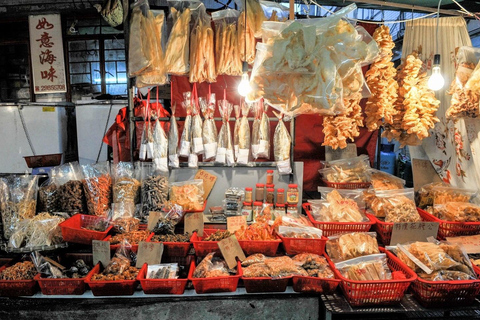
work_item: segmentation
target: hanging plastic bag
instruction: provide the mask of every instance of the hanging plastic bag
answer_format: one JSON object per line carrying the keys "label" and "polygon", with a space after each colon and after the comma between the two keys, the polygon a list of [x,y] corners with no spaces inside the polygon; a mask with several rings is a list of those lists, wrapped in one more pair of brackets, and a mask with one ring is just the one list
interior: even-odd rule
{"label": "hanging plastic bag", "polygon": [[207,82],[211,83],[216,81],[215,59],[214,54],[214,43],[213,30],[211,26],[211,18],[206,12],[205,6],[202,3],[198,11],[198,17],[193,28],[190,39],[190,75],[189,79],[191,83],[198,83]]}
{"label": "hanging plastic bag", "polygon": [[238,11],[230,9],[217,11],[212,13],[212,19],[215,24],[215,53],[216,69],[217,75],[223,75],[240,76],[242,73],[242,67],[238,43],[237,28],[237,20],[239,15]]}
{"label": "hanging plastic bag", "polygon": [[179,136],[178,127],[176,119],[175,114],[176,105],[173,105],[171,109],[172,109],[172,114],[170,118],[170,126],[168,136],[168,154],[169,166],[173,168],[179,168],[179,159],[178,150]]}
{"label": "hanging plastic bag", "polygon": [[185,118],[183,131],[181,137],[180,144],[179,157],[187,157],[190,155],[191,143],[192,134],[191,132],[192,116],[192,112],[193,106],[192,101],[191,92],[185,92],[183,95],[184,101],[182,102],[182,106],[186,112],[186,118]]}
{"label": "hanging plastic bag", "polygon": [[82,182],[84,175],[78,162],[72,162],[53,168],[51,174],[54,181],[58,188],[58,199],[59,211],[67,213],[71,215],[77,213],[86,213],[86,202],[85,193]]}
{"label": "hanging plastic bag", "polygon": [[[142,22],[145,18],[142,12],[142,5],[133,6],[130,23],[129,44],[129,56],[128,63],[129,77],[134,77],[139,75],[149,67],[152,63],[152,59],[151,55],[154,48],[150,48],[150,44],[146,39],[141,36],[143,35],[142,28]],[[148,7],[148,3],[142,1],[143,5]]]}
{"label": "hanging plastic bag", "polygon": [[238,36],[237,34],[238,40],[239,50],[241,61],[245,61],[249,64],[253,64],[255,59],[256,45],[256,41],[254,31],[247,18],[246,27],[245,24],[245,10],[243,10],[238,18]]}
{"label": "hanging plastic bag", "polygon": [[39,212],[48,212],[50,213],[59,211],[58,200],[58,187],[54,182],[51,177],[43,183],[40,187],[38,191],[38,195],[37,210]]}
{"label": "hanging plastic bag", "polygon": [[108,162],[101,162],[96,164],[86,165],[82,165],[82,169],[84,176],[84,180],[82,181],[85,191],[88,213],[92,215],[101,216],[107,216],[109,210],[112,197],[112,181],[110,173],[110,167]]}
{"label": "hanging plastic bag", "polygon": [[235,138],[238,138],[238,153],[236,150],[237,160],[237,164],[247,165],[250,159],[250,146],[251,142],[250,131],[250,127],[248,119],[248,114],[250,109],[250,105],[243,101],[241,109],[242,115],[238,129],[238,134],[234,134]]}
{"label": "hanging plastic bag", "polygon": [[252,154],[254,159],[262,158],[269,159],[270,155],[270,122],[268,117],[266,113],[267,108],[262,102],[258,104],[256,111],[255,109],[256,115],[255,120],[253,125],[252,136]]}
{"label": "hanging plastic bag", "polygon": [[222,126],[218,135],[218,144],[216,157],[215,161],[222,164],[226,164],[229,166],[233,165],[235,161],[234,158],[234,152],[233,147],[230,127],[229,120],[233,107],[226,99],[218,101],[219,110],[222,120]]}
{"label": "hanging plastic bag", "polygon": [[272,21],[283,22],[288,20],[289,18],[289,8],[286,6],[280,3],[269,1],[260,0],[259,2],[264,12],[265,17],[268,21]]}
{"label": "hanging plastic bag", "polygon": [[4,200],[3,209],[1,213],[4,232],[4,236],[7,240],[12,235],[18,223],[26,219],[33,218],[36,213],[37,191],[38,176],[23,175],[19,176],[12,175],[2,179],[4,186],[2,190],[4,194],[2,197]]}
{"label": "hanging plastic bag", "polygon": [[139,202],[140,188],[140,184],[139,180],[135,176],[135,172],[133,164],[129,162],[120,162],[112,166],[113,184],[113,202],[118,203],[122,202],[135,204]]}
{"label": "hanging plastic bag", "polygon": [[194,90],[193,94],[194,98],[194,102],[192,110],[192,129],[191,127],[192,135],[192,154],[199,155],[204,153],[203,137],[202,126],[203,128],[203,123],[202,119],[200,115],[200,107],[197,95],[197,88],[195,83],[194,86]]}
{"label": "hanging plastic bag", "polygon": [[168,172],[168,146],[169,142],[167,138],[166,134],[158,118],[155,123],[155,126],[153,134],[154,151],[154,155],[153,160],[156,170],[163,172]]}
{"label": "hanging plastic bag", "polygon": [[275,113],[279,120],[274,133],[274,155],[278,171],[280,175],[284,175],[292,173],[290,157],[291,145],[291,137],[283,121],[283,115]]}
{"label": "hanging plastic bag", "polygon": [[136,231],[139,229],[140,221],[139,219],[134,217],[135,215],[135,207],[133,203],[127,203],[112,203],[111,210],[109,216],[110,223],[116,233],[128,233]]}
{"label": "hanging plastic bag", "polygon": [[[261,33],[262,23],[267,20],[263,10],[258,0],[246,0],[247,18],[247,23],[252,29],[253,33],[256,38],[261,38]],[[238,7],[243,10],[245,9],[245,0],[236,0],[235,2]]]}
{"label": "hanging plastic bag", "polygon": [[217,142],[218,136],[215,121],[213,118],[215,110],[216,100],[215,93],[211,93],[208,98],[208,102],[204,97],[199,98],[199,104],[205,119],[204,120],[203,125],[202,136],[204,148],[204,160],[207,161],[215,159],[217,146]]}
{"label": "hanging plastic bag", "polygon": [[165,176],[156,172],[151,164],[147,163],[141,163],[141,167],[140,167],[142,183],[141,194],[141,200],[142,204],[141,217],[143,219],[148,216],[150,211],[161,211],[163,205],[167,202],[169,189],[168,177]]}
{"label": "hanging plastic bag", "polygon": [[234,152],[235,159],[236,161],[238,156],[239,150],[239,138],[238,133],[239,135],[240,119],[241,111],[239,105],[235,105],[234,104],[233,109],[235,116],[234,132],[233,136]]}

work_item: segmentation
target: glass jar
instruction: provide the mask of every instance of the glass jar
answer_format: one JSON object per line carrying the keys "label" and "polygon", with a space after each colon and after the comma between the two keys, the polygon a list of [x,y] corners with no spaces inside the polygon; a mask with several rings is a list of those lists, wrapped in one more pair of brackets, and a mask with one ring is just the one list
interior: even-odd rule
{"label": "glass jar", "polygon": [[253,199],[252,200],[253,189],[250,187],[246,187],[245,190],[245,202],[250,203],[251,203]]}
{"label": "glass jar", "polygon": [[288,205],[286,213],[287,217],[288,216],[298,217],[298,210],[296,205]]}
{"label": "glass jar", "polygon": [[252,218],[253,221],[256,221],[258,215],[260,215],[262,211],[263,207],[263,202],[257,201],[253,203],[253,207]]}
{"label": "glass jar", "polygon": [[265,185],[260,183],[258,183],[257,185],[256,183],[255,197],[255,201],[258,201],[263,202],[264,200]]}
{"label": "glass jar", "polygon": [[275,197],[274,192],[276,191],[272,188],[267,188],[266,199],[265,203],[273,204],[275,199],[274,199]]}
{"label": "glass jar", "polygon": [[248,222],[252,221],[253,214],[252,213],[253,211],[253,207],[251,202],[243,202],[242,213],[242,215],[246,217],[246,221]]}
{"label": "glass jar", "polygon": [[283,188],[279,188],[278,190],[277,188],[277,204],[285,204],[285,192]]}
{"label": "glass jar", "polygon": [[266,180],[266,184],[273,184],[273,170],[267,170]]}
{"label": "glass jar", "polygon": [[287,201],[288,205],[297,205],[299,200],[299,193],[297,184],[289,184],[288,186],[287,197]]}
{"label": "glass jar", "polygon": [[275,209],[274,214],[276,219],[277,218],[283,216],[285,216],[286,213],[285,208],[285,204],[283,204],[277,203]]}

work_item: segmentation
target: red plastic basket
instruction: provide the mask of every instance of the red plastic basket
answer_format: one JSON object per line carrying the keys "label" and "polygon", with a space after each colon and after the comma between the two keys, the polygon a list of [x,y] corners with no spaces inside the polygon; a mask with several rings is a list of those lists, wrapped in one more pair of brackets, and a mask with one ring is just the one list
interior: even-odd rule
{"label": "red plastic basket", "polygon": [[[137,253],[138,251],[138,243],[133,243],[135,244],[131,244],[131,248],[132,252]],[[121,244],[117,244],[113,245],[111,243],[110,248],[110,250],[113,251],[115,251],[120,248]],[[103,241],[109,241],[112,236],[110,235],[103,239]],[[153,233],[152,233],[144,240],[146,241],[151,237]]]}
{"label": "red plastic basket", "polygon": [[273,279],[270,277],[243,277],[242,275],[242,280],[245,287],[246,292],[249,293],[272,292],[284,292],[289,282],[292,277],[291,276],[277,279]]}
{"label": "red plastic basket", "polygon": [[[38,291],[38,287],[37,283],[34,278],[33,280],[0,280],[0,296],[12,297],[21,296],[32,296]],[[19,260],[11,261],[0,268],[0,272],[9,267],[15,264]]]}
{"label": "red plastic basket", "polygon": [[322,180],[327,187],[338,189],[368,189],[371,185],[371,183],[370,182],[358,183],[349,183],[331,182],[324,180]]}
{"label": "red plastic basket", "polygon": [[141,286],[145,294],[183,294],[187,283],[189,279],[146,279],[146,274],[148,269],[148,265],[144,264],[139,273],[136,280],[140,281]]}
{"label": "red plastic basket", "polygon": [[193,274],[195,269],[195,261],[192,261],[190,268],[188,279],[191,281],[197,294],[209,293],[228,292],[233,292],[237,290],[238,282],[242,274],[241,268],[241,264],[242,263],[238,262],[237,267],[237,275],[233,276],[218,277],[204,278],[193,278]]}
{"label": "red plastic basket", "polygon": [[302,206],[313,225],[323,231],[323,236],[328,237],[333,235],[346,233],[357,232],[368,232],[375,222],[369,218],[369,222],[324,222],[316,221],[313,217],[311,213],[311,208],[309,203],[304,203]]}
{"label": "red plastic basket", "polygon": [[91,245],[91,240],[100,240],[104,239],[112,228],[112,226],[108,226],[104,232],[95,231],[86,229],[82,229],[82,227],[89,225],[96,222],[96,221],[104,219],[104,218],[96,216],[80,214],[75,214],[75,215],[61,223],[60,224],[62,234],[64,241],[68,242],[86,244]]}
{"label": "red plastic basket", "polygon": [[198,236],[197,232],[194,232],[191,238],[191,241],[195,250],[195,255],[198,257],[205,257],[208,253],[213,252],[220,253],[220,250],[218,246],[218,241],[203,241],[204,238],[210,235],[215,233],[219,229],[204,229],[203,237]]}
{"label": "red plastic basket", "polygon": [[100,264],[97,264],[92,270],[86,278],[85,283],[88,284],[91,289],[94,296],[106,296],[129,295],[133,295],[134,291],[138,286],[137,280],[129,280],[107,281],[92,281],[91,279],[94,274],[100,273]]}
{"label": "red plastic basket", "polygon": [[386,246],[390,245],[390,242],[394,223],[389,222],[385,222],[379,219],[375,216],[371,214],[367,214],[367,217],[371,220],[376,222],[373,226],[373,230],[376,232],[379,239],[382,243],[382,244]]}
{"label": "red plastic basket", "polygon": [[[175,257],[183,257],[187,256],[188,253],[190,248],[190,242],[163,242],[163,254],[164,256]],[[151,240],[154,235],[154,233],[153,233],[148,237],[147,242],[154,242],[156,241],[151,241]]]}
{"label": "red plastic basket", "polygon": [[[293,276],[293,290],[296,292],[308,293],[323,294],[333,294],[341,281],[340,279],[327,279],[315,277],[303,276]],[[331,261],[327,260],[332,270],[336,269]]]}
{"label": "red plastic basket", "polygon": [[279,245],[283,241],[279,239],[277,240],[270,240],[266,241],[254,240],[238,240],[239,243],[246,256],[248,256],[257,253],[261,253],[267,256],[275,256]]}
{"label": "red plastic basket", "polygon": [[[341,280],[340,286],[348,302],[353,306],[385,305],[398,304],[403,297],[405,292],[410,285],[417,277],[416,273],[414,272],[404,264],[395,256],[389,252],[386,252],[388,267],[393,271],[401,271],[407,279],[367,281],[359,281],[347,279],[336,269],[333,270],[337,278]],[[385,252],[384,248],[380,248],[380,252]]]}
{"label": "red plastic basket", "polygon": [[286,253],[290,255],[293,255],[301,253],[312,253],[322,255],[325,253],[325,248],[328,238],[323,236],[319,239],[294,238],[284,237],[278,234],[277,235],[281,240]]}
{"label": "red plastic basket", "polygon": [[442,220],[429,213],[422,209],[418,209],[418,211],[423,220],[431,222],[439,222],[439,228],[437,237],[440,239],[444,239],[447,237],[453,237],[469,235],[473,235],[480,234],[480,222],[457,222]]}

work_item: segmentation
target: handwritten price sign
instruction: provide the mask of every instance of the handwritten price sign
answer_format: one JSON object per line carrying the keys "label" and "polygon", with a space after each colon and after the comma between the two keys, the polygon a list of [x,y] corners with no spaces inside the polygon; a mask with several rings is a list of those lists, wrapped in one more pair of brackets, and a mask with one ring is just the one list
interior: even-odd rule
{"label": "handwritten price sign", "polygon": [[417,222],[413,223],[394,223],[390,245],[402,244],[407,242],[414,241],[426,241],[427,238],[431,236],[435,238],[437,237],[438,230],[439,226],[439,222]]}
{"label": "handwritten price sign", "polygon": [[158,264],[162,263],[161,262],[161,258],[163,253],[163,243],[149,242],[141,241],[139,244],[137,258],[136,267],[141,268],[145,262],[149,265]]}
{"label": "handwritten price sign", "polygon": [[218,242],[218,245],[223,256],[229,268],[233,268],[237,265],[236,258],[238,257],[239,260],[242,261],[246,259],[245,255],[238,241],[234,235],[230,236],[230,237]]}
{"label": "handwritten price sign", "polygon": [[227,229],[232,233],[233,233],[239,229],[241,229],[243,225],[244,226],[247,227],[247,225],[246,216],[233,216],[227,218]]}
{"label": "handwritten price sign", "polygon": [[217,179],[215,175],[208,172],[204,170],[198,170],[196,174],[195,175],[194,179],[202,179],[204,183],[204,193],[203,197],[205,201],[206,200],[214,186]]}
{"label": "handwritten price sign", "polygon": [[184,221],[184,233],[187,233],[192,234],[196,229],[198,236],[203,236],[204,226],[204,217],[203,212],[195,212],[191,213],[187,213],[185,216]]}
{"label": "handwritten price sign", "polygon": [[463,246],[467,254],[476,254],[480,253],[480,235],[474,235],[472,236],[448,237],[446,239],[447,241],[455,244],[459,244]]}
{"label": "handwritten price sign", "polygon": [[106,241],[92,240],[92,244],[93,262],[95,266],[98,262],[102,263],[103,267],[105,267],[109,264],[110,260],[110,242]]}

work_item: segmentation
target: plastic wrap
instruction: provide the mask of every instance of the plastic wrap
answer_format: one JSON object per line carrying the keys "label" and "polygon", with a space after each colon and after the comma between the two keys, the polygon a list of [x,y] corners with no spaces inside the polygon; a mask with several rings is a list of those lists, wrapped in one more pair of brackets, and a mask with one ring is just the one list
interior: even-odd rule
{"label": "plastic wrap", "polygon": [[477,191],[475,190],[459,188],[448,186],[436,186],[432,188],[433,196],[433,201],[434,205],[439,204],[444,204],[450,202],[470,202],[473,198],[477,196]]}
{"label": "plastic wrap", "polygon": [[375,191],[376,199],[370,204],[370,208],[377,217],[384,217],[386,222],[400,223],[403,222],[418,222],[422,220],[417,210],[414,199],[414,192],[413,188],[408,189],[388,190]]}
{"label": "plastic wrap", "polygon": [[203,122],[202,135],[204,154],[204,160],[207,161],[215,159],[216,152],[217,146],[217,141],[218,137],[215,122],[213,118],[215,110],[216,101],[215,94],[213,93],[209,95],[208,99],[201,97],[199,99],[199,104],[202,112],[205,118]]}
{"label": "plastic wrap", "polygon": [[58,199],[59,211],[69,213],[67,214],[82,213],[86,213],[86,202],[85,193],[82,182],[84,175],[78,162],[72,162],[53,168],[51,172],[52,178],[58,188]]}
{"label": "plastic wrap", "polygon": [[268,108],[261,101],[257,106],[255,113],[255,120],[253,124],[252,133],[252,155],[255,160],[261,158],[270,159],[270,122],[268,117],[266,113]]}
{"label": "plastic wrap", "polygon": [[204,205],[203,196],[204,192],[203,185],[203,180],[199,179],[194,180],[181,182],[174,182],[170,184],[170,200],[173,204],[177,204],[183,207],[184,210],[189,211],[197,211],[202,210]]}
{"label": "plastic wrap", "polygon": [[327,242],[326,247],[329,257],[335,262],[343,261],[363,256],[380,253],[375,232],[362,233],[360,232],[353,232],[355,233],[342,234],[344,235],[331,236]]}
{"label": "plastic wrap", "polygon": [[90,165],[82,165],[82,170],[84,175],[84,179],[82,182],[84,187],[88,210],[89,214],[100,216],[107,216],[112,197],[112,179],[110,173],[110,167],[108,162],[103,162]]}
{"label": "plastic wrap", "polygon": [[145,19],[144,15],[143,15],[141,6],[134,6],[132,10],[131,18],[130,23],[129,51],[128,68],[130,77],[134,77],[139,75],[149,67],[152,63],[152,59],[151,55],[152,51],[147,40],[142,37],[143,34],[142,29],[142,23]]}
{"label": "plastic wrap", "polygon": [[105,268],[102,273],[94,274],[91,279],[93,281],[107,281],[130,280],[135,280],[138,274],[139,271],[140,270],[130,265],[132,265],[136,262],[131,259],[136,260],[136,256],[131,250],[131,245],[127,241],[123,241],[113,257]]}
{"label": "plastic wrap", "polygon": [[370,168],[369,163],[368,156],[362,155],[355,158],[345,159],[327,162],[323,162],[324,168],[319,170],[319,174],[320,173],[324,180],[331,182],[344,183],[350,182],[351,183],[362,183],[370,181],[370,175],[368,171]]}
{"label": "plastic wrap", "polygon": [[1,214],[3,226],[3,233],[5,238],[9,239],[17,227],[17,224],[23,220],[32,218],[35,216],[36,212],[37,190],[38,176],[21,175],[23,176],[10,176],[0,179],[4,182],[4,187],[0,189],[3,193],[2,197],[3,201]]}
{"label": "plastic wrap", "polygon": [[178,278],[179,268],[178,263],[167,263],[169,264],[149,265],[148,266],[147,272],[146,276],[146,279],[176,279]]}
{"label": "plastic wrap", "polygon": [[234,164],[234,152],[231,133],[229,121],[230,116],[233,109],[233,105],[225,99],[218,101],[218,105],[221,117],[222,117],[222,125],[218,135],[218,139],[216,156],[215,161],[222,164],[226,164],[230,166]]}
{"label": "plastic wrap", "polygon": [[433,191],[434,187],[442,186],[445,187],[449,186],[448,184],[442,181],[440,182],[436,182],[424,185],[416,192],[415,197],[416,202],[418,207],[424,209],[430,206],[433,206],[434,202],[434,193]]}
{"label": "plastic wrap", "polygon": [[383,190],[402,189],[405,184],[405,180],[402,179],[395,176],[382,171],[375,169],[371,168],[366,171],[368,171],[373,189],[378,190]]}
{"label": "plastic wrap", "polygon": [[169,185],[167,177],[156,173],[154,169],[148,164],[143,164],[141,168],[142,182],[141,193],[142,211],[142,217],[147,217],[150,211],[161,211],[161,210],[168,199]]}
{"label": "plastic wrap", "polygon": [[250,148],[251,142],[250,127],[248,119],[248,114],[250,109],[250,105],[244,101],[241,107],[241,111],[242,115],[238,129],[238,136],[234,133],[234,137],[238,139],[238,154],[236,150],[236,155],[237,159],[236,160],[238,164],[247,165],[250,159]]}
{"label": "plastic wrap", "polygon": [[243,277],[262,277],[281,278],[296,275],[308,276],[308,274],[299,264],[294,262],[289,256],[267,257],[256,254],[248,257],[242,264],[243,267],[245,261],[245,266],[243,270]]}
{"label": "plastic wrap", "polygon": [[58,198],[58,188],[51,178],[45,182],[39,187],[38,193],[37,212],[50,212],[50,213],[59,211]]}
{"label": "plastic wrap", "polygon": [[386,254],[375,254],[373,255],[363,256],[342,262],[336,263],[335,266],[345,278],[352,280],[361,281],[365,281],[388,280],[392,279],[392,275],[390,270],[388,267]]}
{"label": "plastic wrap", "polygon": [[184,101],[182,102],[182,106],[186,112],[186,116],[183,130],[180,141],[180,149],[178,153],[180,157],[187,157],[190,155],[191,147],[191,141],[192,135],[191,131],[192,115],[193,106],[191,92],[185,92],[183,95]]}
{"label": "plastic wrap", "polygon": [[256,50],[255,45],[256,47],[256,42],[254,32],[248,20],[247,19],[247,24],[245,27],[245,11],[242,11],[238,19],[238,25],[237,32],[238,42],[240,57],[241,61],[245,61],[249,64],[253,64],[254,62]]}
{"label": "plastic wrap", "polygon": [[293,257],[292,259],[295,264],[300,265],[304,269],[305,269],[310,277],[315,277],[327,279],[331,279],[335,278],[334,274],[327,261],[325,257],[314,254],[308,253],[302,253]]}
{"label": "plastic wrap", "polygon": [[271,1],[267,1],[261,0],[259,2],[264,12],[265,18],[269,21],[278,21],[282,22],[288,20],[289,18],[289,10],[288,6],[283,5],[283,4]]}
{"label": "plastic wrap", "polygon": [[291,238],[297,238],[316,239],[320,239],[322,235],[322,230],[312,227],[302,226],[304,227],[297,227],[279,226],[278,230],[278,234],[284,237]]}
{"label": "plastic wrap", "polygon": [[115,232],[120,233],[126,233],[136,231],[139,229],[140,220],[134,217],[135,213],[135,207],[133,203],[129,202],[123,202],[121,203],[112,203],[111,210],[109,214],[109,218],[113,227]]}
{"label": "plastic wrap", "polygon": [[[247,14],[247,25],[251,27],[253,33],[256,38],[260,38],[262,34],[262,23],[267,20],[265,15],[263,9],[258,0],[246,0]],[[245,0],[235,0],[236,5],[242,10],[244,10],[245,4]]]}
{"label": "plastic wrap", "polygon": [[[195,103],[193,107],[192,114],[193,115],[192,120],[192,125],[191,129],[192,133],[192,153],[196,155],[204,154],[203,133],[203,122],[200,113],[200,107],[197,96],[195,98]],[[196,94],[196,86],[195,88],[195,96]]]}
{"label": "plastic wrap", "polygon": [[280,175],[284,175],[292,173],[290,157],[291,145],[291,137],[283,121],[283,115],[277,115],[279,119],[278,123],[275,129],[273,141],[274,147],[274,155],[277,167],[278,172]]}
{"label": "plastic wrap", "polygon": [[168,172],[168,152],[169,142],[166,134],[160,121],[157,119],[155,122],[155,126],[153,132],[153,161],[155,169],[161,172]]}
{"label": "plastic wrap", "polygon": [[133,164],[129,162],[119,162],[112,166],[113,184],[113,202],[118,203],[122,202],[135,204],[140,201],[140,188],[141,184],[137,178],[137,176]]}
{"label": "plastic wrap", "polygon": [[170,126],[168,136],[168,154],[169,166],[173,168],[179,168],[178,142],[179,144],[179,135],[177,122],[175,116],[175,110],[176,106],[174,105],[172,108],[172,114],[170,118]]}
{"label": "plastic wrap", "polygon": [[8,248],[23,248],[21,247],[31,248],[41,246],[49,246],[63,242],[60,227],[57,225],[66,220],[65,217],[51,215],[48,213],[44,212],[30,218],[20,220],[16,223],[8,243]]}
{"label": "plastic wrap", "polygon": [[230,9],[213,12],[212,15],[212,19],[215,24],[215,53],[216,69],[217,75],[225,75],[238,76],[242,74],[242,66],[238,44],[237,27],[237,20],[239,15],[238,11]]}
{"label": "plastic wrap", "polygon": [[201,4],[198,10],[198,16],[193,28],[190,39],[190,74],[189,79],[191,83],[196,83],[207,82],[211,83],[216,81],[215,59],[214,54],[214,37],[213,30],[211,26],[211,18],[206,12],[205,6]]}
{"label": "plastic wrap", "polygon": [[193,278],[205,278],[214,277],[229,276],[228,266],[224,260],[218,257],[215,257],[215,251],[207,255],[199,264],[195,269],[193,273]]}
{"label": "plastic wrap", "polygon": [[273,224],[273,225],[278,226],[298,227],[302,228],[303,227],[313,227],[313,225],[309,219],[303,215],[299,215],[298,217],[286,216],[280,216],[276,218]]}
{"label": "plastic wrap", "polygon": [[463,46],[459,48],[456,57],[456,72],[455,77],[449,89],[448,94],[452,95],[450,106],[446,112],[446,119],[456,120],[462,118],[477,118],[480,113],[479,107],[480,95],[480,90],[476,91],[468,89],[466,86],[470,78],[474,73],[475,66],[480,62],[480,49],[476,48]]}
{"label": "plastic wrap", "polygon": [[361,191],[353,190],[349,190],[349,192],[334,189],[324,196],[322,196],[324,200],[309,200],[312,210],[312,214],[316,221],[329,222],[364,222],[369,220],[363,213],[364,207]]}
{"label": "plastic wrap", "polygon": [[433,210],[434,215],[440,219],[443,220],[455,222],[480,222],[480,206],[474,204],[463,202],[449,202],[447,203],[434,205]]}

